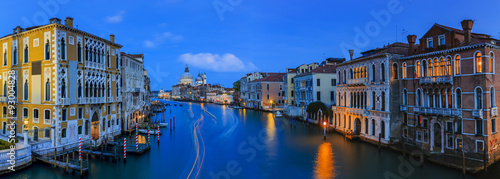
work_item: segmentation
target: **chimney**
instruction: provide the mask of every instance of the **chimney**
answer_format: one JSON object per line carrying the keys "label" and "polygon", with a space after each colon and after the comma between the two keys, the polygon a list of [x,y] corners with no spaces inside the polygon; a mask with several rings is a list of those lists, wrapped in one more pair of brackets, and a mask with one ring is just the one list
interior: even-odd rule
{"label": "chimney", "polygon": [[414,35],[408,35],[407,38],[409,46],[409,48],[408,55],[412,55],[414,52],[414,46],[416,41],[416,37],[418,36]]}
{"label": "chimney", "polygon": [[71,17],[66,17],[65,21],[65,25],[68,27],[73,28],[73,18]]}
{"label": "chimney", "polygon": [[17,27],[12,30],[14,30],[14,34],[20,33],[21,32],[21,28],[22,27],[18,26]]}
{"label": "chimney", "polygon": [[115,35],[111,34],[110,36],[110,40],[111,42],[115,42]]}
{"label": "chimney", "polygon": [[61,24],[61,20],[55,17],[50,19],[49,18],[50,24],[52,24],[54,23]]}
{"label": "chimney", "polygon": [[464,41],[466,45],[471,43],[471,30],[473,26],[473,22],[474,23],[472,20],[468,19],[469,20],[465,20],[461,21],[461,23],[464,33],[465,31],[464,37],[465,41]]}
{"label": "chimney", "polygon": [[354,50],[350,49],[352,50],[349,50],[350,58],[351,61],[353,58],[353,56]]}

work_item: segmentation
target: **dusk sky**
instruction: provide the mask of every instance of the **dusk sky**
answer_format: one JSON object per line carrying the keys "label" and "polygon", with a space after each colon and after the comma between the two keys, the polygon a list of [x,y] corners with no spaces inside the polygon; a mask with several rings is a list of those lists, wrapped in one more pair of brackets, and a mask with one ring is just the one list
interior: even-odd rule
{"label": "dusk sky", "polygon": [[[141,1],[124,0],[117,3],[93,0],[82,1],[70,0],[49,0],[29,1],[7,0],[3,2],[4,11],[0,11],[3,24],[0,28],[2,36],[12,33],[12,29],[19,25],[25,28],[29,26],[47,24],[49,18],[56,17],[63,19],[68,16],[73,17],[75,26],[84,31],[109,39],[109,34],[115,34],[117,43],[123,45],[122,51],[128,53],[145,53],[145,67],[149,72],[153,90],[166,89],[177,83],[187,63],[194,77],[200,72],[207,72],[208,83],[221,83],[227,87],[247,73],[253,71],[276,72],[284,72],[286,67],[293,68],[305,63],[320,62],[329,57],[347,57],[346,49],[355,48],[355,56],[359,56],[359,52],[397,41],[406,42],[406,35],[415,34],[419,39],[435,22],[460,29],[460,21],[466,19],[476,20],[472,32],[488,34],[498,38],[500,31],[498,9],[500,2],[495,0],[484,2],[459,0],[452,2],[443,2],[418,0],[389,0],[364,2],[366,1],[298,0],[281,1],[245,0],[159,0],[153,3],[149,0]],[[8,8],[21,6],[24,8]]]}

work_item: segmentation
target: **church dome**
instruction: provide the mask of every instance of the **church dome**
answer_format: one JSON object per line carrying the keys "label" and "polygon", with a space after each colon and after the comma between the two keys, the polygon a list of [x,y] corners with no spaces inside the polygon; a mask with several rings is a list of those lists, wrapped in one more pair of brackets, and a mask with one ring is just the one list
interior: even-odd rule
{"label": "church dome", "polygon": [[179,84],[188,84],[192,85],[194,80],[193,81],[193,76],[189,73],[189,69],[187,65],[186,64],[185,71],[182,75],[180,79]]}

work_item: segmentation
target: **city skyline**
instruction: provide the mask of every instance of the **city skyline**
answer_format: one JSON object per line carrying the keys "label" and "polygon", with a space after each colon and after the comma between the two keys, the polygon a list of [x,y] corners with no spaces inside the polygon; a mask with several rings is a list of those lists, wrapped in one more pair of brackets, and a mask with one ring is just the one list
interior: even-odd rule
{"label": "city skyline", "polygon": [[[222,84],[228,87],[244,74],[256,71],[284,71],[281,66],[291,68],[298,66],[304,63],[320,62],[330,57],[348,57],[347,48],[356,49],[354,57],[359,57],[361,51],[383,46],[397,41],[406,43],[405,35],[416,34],[418,38],[435,23],[460,29],[460,21],[464,19],[476,20],[473,32],[490,34],[497,39],[499,32],[495,30],[495,23],[500,18],[495,16],[494,5],[481,7],[481,11],[461,11],[460,16],[453,13],[419,13],[433,11],[438,12],[445,3],[448,9],[462,9],[466,6],[471,9],[479,9],[480,5],[461,0],[452,4],[441,2],[432,2],[436,6],[427,6],[428,2],[400,1],[393,0],[368,4],[357,2],[334,2],[322,1],[313,3],[309,2],[261,2],[235,1],[231,4],[218,0],[200,3],[186,0],[167,0],[144,3],[139,2],[115,4],[110,2],[98,2],[82,3],[74,1],[50,0],[37,3],[15,11],[2,11],[3,21],[8,25],[0,28],[1,34],[10,34],[17,24],[24,28],[34,25],[48,24],[48,19],[55,16],[62,19],[68,16],[75,18],[75,26],[82,30],[96,32],[100,37],[108,38],[111,33],[116,35],[117,42],[124,45],[123,52],[139,54],[143,52],[147,59],[144,66],[151,76],[152,90],[169,89],[180,77],[186,64],[190,66],[192,73],[205,72],[210,76],[209,82]],[[367,34],[367,43],[355,43],[358,33],[357,29]],[[378,24],[380,31],[375,33],[366,33],[365,27]],[[388,11],[391,19],[379,21],[375,14],[381,15]],[[7,6],[19,6],[21,2],[5,2]],[[102,12],[103,7],[107,9],[102,13],[87,13],[87,10]],[[267,65],[270,63],[279,63],[283,65]],[[495,0],[488,4],[499,4]],[[349,18],[343,18],[345,14],[350,14]]]}

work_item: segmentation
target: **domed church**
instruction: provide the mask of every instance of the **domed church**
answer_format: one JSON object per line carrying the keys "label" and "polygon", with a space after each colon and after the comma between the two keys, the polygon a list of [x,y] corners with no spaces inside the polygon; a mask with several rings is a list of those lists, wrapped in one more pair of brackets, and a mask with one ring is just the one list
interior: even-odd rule
{"label": "domed church", "polygon": [[184,73],[182,75],[178,84],[182,84],[192,86],[197,85],[195,86],[206,84],[206,80],[207,78],[205,73],[199,73],[197,77],[196,78],[196,82],[193,77],[189,71],[189,69],[188,65],[186,65]]}

